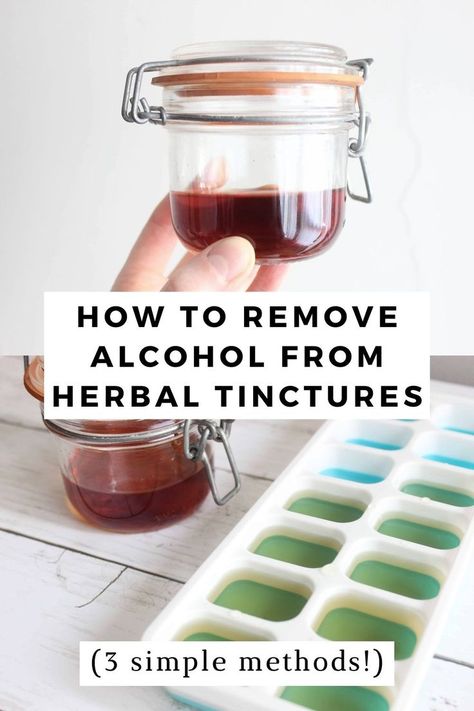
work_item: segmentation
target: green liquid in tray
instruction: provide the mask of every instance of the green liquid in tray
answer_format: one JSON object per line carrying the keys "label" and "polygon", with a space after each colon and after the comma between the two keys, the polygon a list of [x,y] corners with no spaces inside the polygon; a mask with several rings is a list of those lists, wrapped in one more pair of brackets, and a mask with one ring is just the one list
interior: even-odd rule
{"label": "green liquid in tray", "polygon": [[297,616],[308,599],[297,593],[250,580],[238,580],[229,584],[217,597],[213,602],[218,605],[230,609],[238,610],[244,613],[268,620],[277,621],[289,620]]}
{"label": "green liquid in tray", "polygon": [[360,687],[314,687],[288,687],[284,689],[281,698],[315,711],[388,711],[390,705],[381,695],[374,691]]}
{"label": "green liquid in tray", "polygon": [[385,520],[379,527],[378,530],[382,534],[416,543],[438,549],[449,549],[456,548],[460,543],[459,537],[453,533],[445,530],[417,523],[403,519],[394,518]]}
{"label": "green liquid in tray", "polygon": [[333,641],[395,641],[395,660],[408,659],[413,653],[416,643],[416,634],[406,626],[350,608],[338,608],[330,611],[322,621],[317,631],[320,636]]}
{"label": "green liquid in tray", "polygon": [[388,451],[394,451],[402,449],[401,445],[383,442],[379,442],[362,438],[350,438],[344,441],[349,444],[355,444],[366,447]]}
{"label": "green liquid in tray", "polygon": [[371,484],[379,482],[383,480],[382,476],[374,474],[371,474],[343,468],[333,467],[331,468],[327,468],[320,471],[320,475],[336,478],[353,481],[360,483]]}
{"label": "green liquid in tray", "polygon": [[438,595],[440,588],[440,584],[434,577],[401,567],[374,560],[367,560],[358,564],[350,577],[355,581],[371,586],[416,599],[423,600],[432,599]]}
{"label": "green liquid in tray", "polygon": [[468,469],[474,470],[474,463],[468,460],[464,460],[443,455],[435,454],[427,454],[423,455],[424,459],[440,463]]}
{"label": "green liquid in tray", "polygon": [[322,567],[332,562],[336,556],[339,550],[329,546],[310,542],[282,535],[275,535],[264,539],[253,552],[260,555],[298,565],[310,568],[317,568]]}
{"label": "green liquid in tray", "polygon": [[337,503],[333,501],[310,497],[303,497],[292,503],[288,510],[294,512],[323,519],[342,523],[355,521],[360,518],[363,513],[362,509],[354,506]]}
{"label": "green liquid in tray", "polygon": [[403,486],[400,490],[404,493],[419,497],[425,497],[435,501],[459,507],[468,507],[474,505],[474,497],[451,490],[443,488],[420,483],[410,483]]}

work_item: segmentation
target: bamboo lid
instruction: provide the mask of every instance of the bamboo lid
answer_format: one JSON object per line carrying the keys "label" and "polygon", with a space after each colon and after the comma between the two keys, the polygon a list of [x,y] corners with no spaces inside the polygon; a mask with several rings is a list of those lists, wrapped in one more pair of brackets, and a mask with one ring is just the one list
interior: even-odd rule
{"label": "bamboo lid", "polygon": [[39,356],[35,356],[31,361],[25,371],[24,376],[24,385],[29,394],[40,401],[44,401],[44,365],[43,358]]}
{"label": "bamboo lid", "polygon": [[262,95],[279,93],[283,86],[322,84],[355,88],[363,84],[364,80],[359,73],[328,73],[304,71],[291,71],[259,70],[257,71],[211,71],[179,73],[156,77],[152,78],[152,84],[164,87],[173,86],[186,87],[185,93],[198,95],[203,94],[217,95],[224,94],[251,94]]}

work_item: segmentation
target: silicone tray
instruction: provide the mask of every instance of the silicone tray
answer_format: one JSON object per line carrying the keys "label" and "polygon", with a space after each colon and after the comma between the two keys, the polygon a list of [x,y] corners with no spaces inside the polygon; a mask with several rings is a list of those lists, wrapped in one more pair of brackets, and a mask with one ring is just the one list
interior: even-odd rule
{"label": "silicone tray", "polygon": [[396,639],[396,686],[370,689],[209,687],[169,688],[171,695],[201,710],[231,711],[245,707],[247,711],[311,709],[330,711],[340,707],[347,711],[409,711],[431,658],[452,599],[474,544],[474,399],[457,396],[446,390],[432,393],[432,416],[430,421],[334,421],[324,425],[144,633],[144,639],[156,641],[177,639],[218,637],[237,640],[309,640],[318,638],[359,640]]}

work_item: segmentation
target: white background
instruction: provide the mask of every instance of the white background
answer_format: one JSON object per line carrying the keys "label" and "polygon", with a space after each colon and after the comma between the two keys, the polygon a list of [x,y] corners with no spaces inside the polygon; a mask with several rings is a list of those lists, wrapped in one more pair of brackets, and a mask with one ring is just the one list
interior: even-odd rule
{"label": "white background", "polygon": [[285,289],[431,289],[433,313],[433,353],[474,353],[474,333],[471,327],[473,241],[471,225],[474,97],[471,52],[474,4],[468,0],[399,0],[395,3],[372,0],[239,0],[235,3],[215,0],[2,0],[0,7],[0,65],[2,69],[2,111],[0,115],[0,353],[36,352],[41,339],[41,291],[108,289],[148,213],[167,188],[166,134],[160,127],[127,125],[119,116],[124,76],[129,67],[145,60],[167,58],[174,47],[188,42],[218,39],[265,38],[330,42],[343,46],[351,57],[373,56],[377,59],[367,88],[373,122],[367,155],[376,198],[372,207],[349,202],[346,229],[337,244],[322,258],[292,267]]}

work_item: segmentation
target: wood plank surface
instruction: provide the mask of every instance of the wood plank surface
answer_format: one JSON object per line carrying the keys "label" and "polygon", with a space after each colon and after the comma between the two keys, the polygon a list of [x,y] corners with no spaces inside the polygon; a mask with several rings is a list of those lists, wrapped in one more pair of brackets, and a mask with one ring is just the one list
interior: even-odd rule
{"label": "wood plank surface", "polygon": [[[235,423],[232,441],[244,474],[242,492],[229,505],[220,510],[208,499],[196,515],[176,526],[149,534],[124,535],[101,532],[72,517],[66,505],[53,439],[43,426],[37,404],[22,391],[20,359],[0,359],[0,707],[1,711],[104,710],[121,709],[171,711],[182,709],[157,688],[79,688],[77,667],[78,641],[90,639],[136,639],[163,607],[281,471],[319,426],[318,422],[251,421]],[[474,565],[467,571],[438,648],[443,659],[433,659],[415,711],[471,711],[474,688],[474,643],[467,631],[474,616]],[[217,457],[222,485],[229,479],[228,468],[221,454]]]}
{"label": "wood plank surface", "polygon": [[[184,708],[170,700],[160,688],[81,688],[78,684],[78,641],[99,639],[122,640],[139,638],[145,628],[177,591],[179,584],[81,554],[12,534],[0,533],[0,566],[3,582],[0,596],[2,605],[2,631],[0,647],[0,705],[6,711],[50,711],[55,708],[64,711],[88,709],[96,711],[137,710],[175,711]],[[464,666],[434,659],[415,711],[469,711],[474,671]]]}

